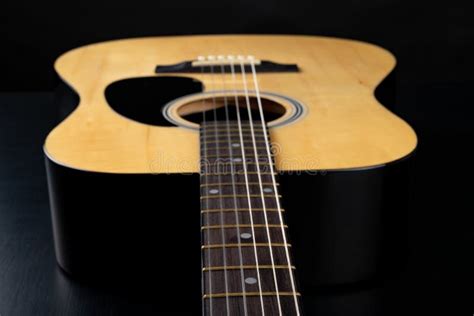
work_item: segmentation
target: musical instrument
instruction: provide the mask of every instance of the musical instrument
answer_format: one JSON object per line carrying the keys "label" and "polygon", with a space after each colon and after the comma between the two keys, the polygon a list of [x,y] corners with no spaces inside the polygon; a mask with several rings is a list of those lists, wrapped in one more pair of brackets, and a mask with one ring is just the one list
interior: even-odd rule
{"label": "musical instrument", "polygon": [[387,51],[374,45],[352,40],[306,36],[229,36],[144,37],[88,45],[65,53],[55,62],[55,69],[65,83],[58,98],[60,105],[71,112],[47,137],[44,148],[46,158],[57,260],[62,269],[75,278],[155,281],[162,287],[157,297],[163,314],[228,315],[302,315],[305,299],[319,286],[351,283],[376,277],[390,238],[390,228],[386,225],[403,206],[407,158],[415,149],[418,140],[411,127],[381,104],[393,107],[393,82],[388,75],[395,67],[395,58]]}

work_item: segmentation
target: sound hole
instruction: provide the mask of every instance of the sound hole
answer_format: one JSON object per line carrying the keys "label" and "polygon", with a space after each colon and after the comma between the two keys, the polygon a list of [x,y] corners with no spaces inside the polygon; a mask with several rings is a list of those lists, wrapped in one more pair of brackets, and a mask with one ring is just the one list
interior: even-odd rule
{"label": "sound hole", "polygon": [[[210,121],[218,120],[219,121],[232,120],[234,121],[238,119],[237,110],[239,111],[240,119],[244,121],[249,120],[260,121],[260,114],[258,102],[256,97],[250,95],[248,104],[246,98],[242,96],[238,96],[236,101],[235,96],[230,95],[226,97],[209,97],[184,104],[178,108],[177,112],[179,116],[188,121],[200,124],[203,120]],[[265,98],[261,98],[261,102],[265,121],[270,122],[282,117],[286,112],[286,108],[277,102]],[[250,107],[250,115],[248,110]]]}

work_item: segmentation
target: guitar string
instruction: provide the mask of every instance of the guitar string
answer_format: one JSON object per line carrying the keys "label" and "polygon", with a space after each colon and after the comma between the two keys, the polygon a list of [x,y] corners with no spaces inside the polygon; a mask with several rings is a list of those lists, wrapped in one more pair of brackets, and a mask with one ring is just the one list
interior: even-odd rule
{"label": "guitar string", "polygon": [[[298,316],[300,315],[299,307],[293,275],[287,241],[285,230],[283,223],[280,201],[279,202],[277,187],[274,175],[274,169],[272,163],[269,163],[270,170],[274,193],[279,217],[285,252],[288,265],[288,270],[292,287],[293,297],[294,302],[296,311]],[[267,129],[264,118],[263,113],[263,107],[261,101],[258,81],[256,72],[255,65],[253,58],[251,58],[250,62],[255,91],[261,120],[262,130],[267,134]],[[264,139],[266,149],[267,157],[270,161],[271,157],[270,146],[267,138]]]}
{"label": "guitar string", "polygon": [[[203,110],[203,133],[204,137],[203,144],[204,149],[203,152],[203,157],[201,157],[201,163],[203,164],[202,171],[201,171],[206,185],[205,188],[209,187],[208,186],[208,182],[206,174],[207,166],[208,163],[207,158],[207,145],[206,140],[207,136],[206,121],[206,113],[205,100],[203,97],[201,106]],[[203,275],[202,288],[202,309],[203,315],[205,315],[206,305],[206,300],[204,299],[205,293],[206,295],[204,280],[206,271],[202,270]],[[213,299],[211,294],[209,297],[209,312],[210,316],[214,315],[213,314]],[[209,293],[212,293],[212,273],[208,272],[208,277]],[[210,267],[211,265],[211,261],[210,250],[207,255],[207,266]],[[203,202],[205,205],[204,209],[209,209],[209,199],[204,199]],[[207,237],[208,243],[210,240],[210,230],[206,230]],[[203,250],[202,261],[206,261],[205,259],[207,251]],[[204,74],[204,68],[205,67],[201,66],[201,73]],[[202,217],[209,217],[208,214],[203,213]],[[204,268],[204,263],[202,263],[202,267]],[[204,219],[201,220],[204,222]]]}
{"label": "guitar string", "polygon": [[257,277],[257,281],[258,285],[262,316],[266,315],[265,314],[261,281],[259,262],[256,242],[255,237],[255,229],[253,220],[253,216],[252,205],[250,195],[250,189],[247,170],[247,161],[245,152],[241,120],[240,111],[240,106],[237,94],[237,78],[236,80],[234,61],[232,58],[230,62],[231,71],[234,88],[234,93],[236,112],[239,134],[240,144],[242,159],[242,163],[244,170],[245,188],[246,188],[249,216],[252,235],[253,248],[254,252]]}
{"label": "guitar string", "polygon": [[[226,121],[227,132],[228,148],[229,157],[230,161],[231,179],[234,205],[235,213],[236,231],[240,266],[241,282],[242,292],[244,293],[243,298],[243,303],[244,315],[248,315],[247,310],[247,304],[246,291],[244,271],[243,264],[244,266],[243,257],[241,243],[241,236],[239,214],[237,210],[239,207],[236,195],[237,193],[235,182],[235,171],[233,162],[234,160],[232,147],[230,133],[230,124],[228,102],[226,91],[225,71],[225,67],[221,63],[222,82],[222,89],[224,92],[223,96],[224,100],[224,105]],[[223,55],[219,60],[224,60]]]}
{"label": "guitar string", "polygon": [[[224,220],[223,203],[222,198],[219,198],[219,204],[221,209],[220,214],[221,234],[223,259],[223,266],[225,289],[226,311],[226,315],[230,316],[229,312],[230,314],[229,289],[227,275],[227,256],[225,244],[226,244],[225,239]],[[217,91],[215,83],[214,72],[214,66],[211,65],[211,85],[214,90],[214,93],[212,93],[213,111],[214,119],[214,133],[216,144],[216,152],[219,156],[220,148],[218,140],[217,109],[217,105],[216,101],[215,92]],[[220,162],[218,160],[216,166],[217,167],[218,187],[218,192],[220,195],[222,191],[221,180],[221,173],[219,167]],[[210,270],[209,273],[213,273]]]}
{"label": "guitar string", "polygon": [[[251,132],[254,153],[255,159],[257,176],[259,185],[261,199],[263,212],[265,221],[265,227],[268,241],[270,257],[277,301],[278,307],[279,315],[283,315],[281,306],[278,283],[277,279],[272,246],[271,247],[272,242],[271,238],[270,231],[268,224],[268,217],[266,209],[266,205],[262,181],[256,141],[254,129],[254,125],[252,116],[247,83],[245,67],[243,63],[243,57],[239,56],[242,72],[242,77],[244,85],[245,98],[246,100],[249,119],[249,124]],[[260,112],[262,125],[264,123],[263,112],[264,111]],[[266,129],[262,126],[262,130],[266,133]],[[268,159],[268,163],[271,165],[272,161]],[[268,137],[268,133],[264,135]],[[273,173],[269,176],[273,177]]]}

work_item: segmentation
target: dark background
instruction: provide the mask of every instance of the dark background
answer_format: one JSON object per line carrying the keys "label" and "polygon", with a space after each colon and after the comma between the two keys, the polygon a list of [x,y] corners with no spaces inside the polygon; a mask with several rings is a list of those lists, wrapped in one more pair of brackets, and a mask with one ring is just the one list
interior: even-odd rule
{"label": "dark background", "polygon": [[474,312],[473,293],[474,242],[472,188],[473,101],[471,96],[474,65],[474,25],[468,1],[453,1],[438,4],[433,1],[370,0],[366,1],[289,1],[249,0],[229,2],[221,1],[101,1],[51,2],[18,0],[0,4],[0,294],[0,315],[84,315],[149,314],[159,312],[159,307],[153,305],[153,298],[130,295],[70,282],[55,266],[44,168],[41,147],[47,132],[60,120],[51,93],[58,82],[51,65],[60,53],[84,44],[118,38],[155,35],[222,33],[265,33],[310,34],[352,38],[376,43],[392,51],[398,58],[396,113],[413,125],[419,136],[419,145],[414,163],[408,226],[409,253],[399,275],[374,288],[350,290],[332,294],[324,293],[314,303],[320,305],[321,315],[424,315],[441,313],[447,315],[470,315]]}

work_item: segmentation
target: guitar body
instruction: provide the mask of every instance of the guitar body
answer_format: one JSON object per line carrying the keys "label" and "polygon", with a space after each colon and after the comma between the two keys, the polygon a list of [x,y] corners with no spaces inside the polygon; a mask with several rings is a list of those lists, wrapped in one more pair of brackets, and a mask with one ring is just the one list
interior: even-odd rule
{"label": "guitar body", "polygon": [[[383,48],[357,41],[307,36],[191,36],[121,40],[90,45],[73,50],[61,56],[54,66],[65,84],[58,99],[69,115],[48,135],[44,146],[48,175],[57,261],[63,269],[77,279],[126,281],[159,284],[169,295],[158,294],[157,300],[163,313],[173,314],[176,300],[191,302],[180,310],[181,314],[201,315],[201,284],[200,143],[199,124],[194,118],[200,113],[198,103],[208,92],[221,98],[229,89],[231,74],[198,71],[157,73],[157,66],[178,64],[204,54],[225,55],[249,55],[281,64],[296,64],[299,71],[272,71],[257,73],[261,95],[250,92],[251,98],[262,98],[271,118],[268,129],[274,152],[275,167],[279,174],[279,186],[300,286],[304,302],[321,286],[355,283],[377,278],[386,267],[385,261],[396,262],[396,247],[403,244],[402,222],[407,194],[410,156],[416,148],[417,138],[411,127],[386,108],[393,105],[393,83],[388,76],[395,67],[395,58]],[[310,304],[304,304],[307,314],[311,314]]]}

